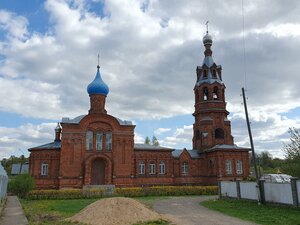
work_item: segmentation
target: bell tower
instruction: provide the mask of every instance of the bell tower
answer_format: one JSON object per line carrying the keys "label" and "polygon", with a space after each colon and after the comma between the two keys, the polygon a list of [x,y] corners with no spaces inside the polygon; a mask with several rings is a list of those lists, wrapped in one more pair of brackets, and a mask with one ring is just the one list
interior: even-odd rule
{"label": "bell tower", "polygon": [[209,36],[208,31],[203,38],[203,43],[205,48],[204,55],[205,56],[203,61],[202,66],[197,66],[196,70],[197,80],[194,88],[195,100],[195,111],[193,114],[195,121],[193,125],[193,148],[202,151],[204,150],[220,144],[233,145],[233,138],[231,134],[231,123],[227,118],[229,113],[226,109],[225,94],[225,86],[222,80],[222,68],[220,65],[216,65],[212,57],[212,52],[211,47],[213,42],[210,34]]}

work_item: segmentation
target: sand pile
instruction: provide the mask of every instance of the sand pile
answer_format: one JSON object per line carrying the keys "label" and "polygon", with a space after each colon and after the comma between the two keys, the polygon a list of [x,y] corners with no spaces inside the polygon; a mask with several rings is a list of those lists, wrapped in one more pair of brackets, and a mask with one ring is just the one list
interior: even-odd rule
{"label": "sand pile", "polygon": [[114,198],[110,198],[99,200],[91,204],[85,208],[77,214],[68,219],[68,220],[80,222],[93,225],[131,225],[139,221],[143,222],[151,220],[157,220],[162,218],[158,213],[152,211],[146,207],[141,203],[133,199],[129,198],[119,197]]}

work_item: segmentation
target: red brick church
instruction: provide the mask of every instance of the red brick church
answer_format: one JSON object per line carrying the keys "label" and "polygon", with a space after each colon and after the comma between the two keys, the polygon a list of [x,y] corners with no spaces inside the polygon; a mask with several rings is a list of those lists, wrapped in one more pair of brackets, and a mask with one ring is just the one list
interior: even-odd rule
{"label": "red brick church", "polygon": [[226,109],[225,94],[225,86],[222,80],[222,68],[213,61],[211,48],[212,40],[210,35],[206,34],[203,39],[205,48],[202,66],[197,66],[196,70],[197,80],[194,88],[195,98],[195,111],[193,115],[195,119],[193,127],[193,150],[181,150],[151,145],[134,143],[134,125],[129,121],[125,121],[108,114],[105,108],[105,102],[109,89],[102,79],[100,73],[100,69],[98,65],[95,79],[88,85],[87,90],[90,97],[90,109],[87,115],[82,115],[73,119],[65,118],[58,124],[55,130],[55,141],[50,143],[29,149],[30,153],[30,174],[35,178],[37,188],[42,189],[57,188],[81,188],[86,185],[115,185],[119,187],[126,186],[159,185],[199,185],[216,184],[218,179],[227,179],[246,178],[249,173],[249,164],[248,149],[235,146],[231,132],[231,123],[227,117],[229,113]]}

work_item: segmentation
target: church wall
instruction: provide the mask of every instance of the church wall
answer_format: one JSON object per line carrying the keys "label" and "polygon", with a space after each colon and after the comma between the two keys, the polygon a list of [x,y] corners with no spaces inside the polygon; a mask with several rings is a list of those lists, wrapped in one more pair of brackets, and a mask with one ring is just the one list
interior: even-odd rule
{"label": "church wall", "polygon": [[[31,175],[32,175],[35,180],[37,189],[50,189],[54,188],[54,189],[58,187],[58,183],[59,165],[59,160],[60,154],[59,150],[35,150],[31,152],[29,160],[29,166],[30,166],[29,170]],[[43,163],[48,165],[48,173],[47,175],[43,175],[41,174],[42,166]]]}

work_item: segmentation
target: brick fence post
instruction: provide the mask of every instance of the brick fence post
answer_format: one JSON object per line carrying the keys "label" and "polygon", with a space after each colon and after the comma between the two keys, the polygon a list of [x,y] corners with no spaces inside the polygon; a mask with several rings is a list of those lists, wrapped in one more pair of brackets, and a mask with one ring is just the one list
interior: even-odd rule
{"label": "brick fence post", "polygon": [[299,200],[298,202],[299,197],[297,191],[297,179],[299,178],[295,177],[292,177],[291,180],[291,185],[292,195],[293,201],[293,205],[297,207],[299,206]]}
{"label": "brick fence post", "polygon": [[237,197],[237,199],[241,199],[240,185],[240,180],[238,179],[237,178],[236,183]]}

